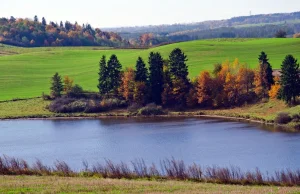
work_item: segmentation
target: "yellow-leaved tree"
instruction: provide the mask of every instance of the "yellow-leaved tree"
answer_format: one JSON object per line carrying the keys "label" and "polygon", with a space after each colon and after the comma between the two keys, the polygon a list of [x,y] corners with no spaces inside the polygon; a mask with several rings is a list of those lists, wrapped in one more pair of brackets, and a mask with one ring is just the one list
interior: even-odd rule
{"label": "yellow-leaved tree", "polygon": [[74,82],[69,76],[65,76],[64,79],[63,83],[64,81],[64,88],[63,89],[66,94],[70,93],[72,89],[73,85],[73,81]]}
{"label": "yellow-leaved tree", "polygon": [[280,83],[279,80],[280,82],[280,77],[278,76],[277,75],[274,79],[275,83],[276,84],[272,85],[270,90],[269,93],[268,92],[270,98],[272,99],[276,99],[278,97],[279,91],[281,87]]}

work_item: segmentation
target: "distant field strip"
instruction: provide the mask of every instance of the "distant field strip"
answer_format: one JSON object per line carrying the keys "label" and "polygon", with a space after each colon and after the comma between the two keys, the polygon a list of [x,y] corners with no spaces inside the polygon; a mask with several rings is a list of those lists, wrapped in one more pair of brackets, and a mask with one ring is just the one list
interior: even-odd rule
{"label": "distant field strip", "polygon": [[188,63],[189,67],[190,77],[194,77],[198,75],[200,71],[207,70],[212,70],[215,63],[220,63],[226,60],[233,60],[237,57],[243,63],[247,63],[250,67],[255,68],[258,63],[258,56],[261,51],[265,51],[267,53],[273,68],[280,68],[281,63],[286,54],[291,54],[300,60],[300,39],[216,39],[212,40],[204,40],[179,43],[153,48],[147,50],[131,49],[126,50],[97,47],[69,47],[23,48],[0,45],[0,100],[7,100],[15,98],[26,98],[40,96],[42,92],[49,93],[50,82],[50,78],[56,71],[63,75],[68,75],[87,90],[97,91],[98,65],[101,56],[106,54],[108,58],[112,54],[116,54],[124,67],[133,67],[138,56],[142,56],[146,62],[148,55],[151,51],[160,51],[165,59],[173,49],[179,47],[185,52],[189,59]]}

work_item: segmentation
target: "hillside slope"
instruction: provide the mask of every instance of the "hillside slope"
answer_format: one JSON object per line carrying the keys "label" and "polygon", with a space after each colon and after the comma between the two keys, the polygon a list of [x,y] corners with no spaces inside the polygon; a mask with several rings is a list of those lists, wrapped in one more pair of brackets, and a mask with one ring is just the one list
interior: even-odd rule
{"label": "hillside slope", "polygon": [[116,50],[98,47],[75,47],[33,48],[27,49],[16,47],[0,47],[0,57],[0,100],[7,100],[15,98],[24,98],[40,96],[42,92],[49,93],[50,82],[50,78],[56,71],[63,75],[68,75],[76,81],[74,82],[82,85],[84,89],[97,91],[98,65],[101,55],[107,55],[116,54],[124,67],[133,67],[138,56],[142,56],[146,62],[148,55],[151,51],[157,51],[161,52],[164,58],[167,58],[172,49],[179,47],[185,52],[188,57],[189,72],[191,78],[197,76],[201,70],[212,70],[215,63],[220,63],[226,60],[233,60],[238,57],[242,63],[246,63],[254,69],[257,65],[259,52],[264,51],[267,53],[273,68],[280,68],[281,63],[286,54],[291,54],[300,60],[300,39],[217,39],[213,40],[207,40],[186,42],[168,45],[147,50]]}

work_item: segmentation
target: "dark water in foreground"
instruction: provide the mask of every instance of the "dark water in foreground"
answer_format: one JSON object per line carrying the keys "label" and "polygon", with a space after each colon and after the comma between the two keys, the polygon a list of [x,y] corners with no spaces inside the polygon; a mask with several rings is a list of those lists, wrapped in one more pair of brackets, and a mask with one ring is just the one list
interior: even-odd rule
{"label": "dark water in foreground", "polygon": [[202,165],[239,166],[243,170],[254,170],[257,166],[263,171],[271,171],[285,169],[300,169],[300,134],[293,134],[267,131],[263,125],[210,119],[185,118],[137,119],[133,118],[129,119],[120,119],[82,120],[26,120],[0,121],[0,154],[22,158],[30,162],[40,159],[47,164],[52,164],[56,159],[65,161],[73,168],[78,170],[82,168],[82,161],[85,160],[92,164],[103,162],[105,158],[117,162],[130,162],[131,160],[143,158],[149,164],[153,162],[158,163],[162,159],[168,158],[183,159],[187,165],[195,162]]}

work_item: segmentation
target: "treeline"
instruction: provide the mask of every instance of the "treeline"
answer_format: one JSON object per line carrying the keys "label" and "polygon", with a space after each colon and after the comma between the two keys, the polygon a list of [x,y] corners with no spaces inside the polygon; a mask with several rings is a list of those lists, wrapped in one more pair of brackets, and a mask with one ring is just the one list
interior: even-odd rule
{"label": "treeline", "polygon": [[[294,33],[300,31],[300,24],[291,24],[289,25],[270,25],[256,26],[236,28],[237,27],[225,27],[213,29],[196,29],[192,30],[180,31],[168,34],[164,34],[146,33],[139,36],[133,37],[131,39],[129,35],[123,35],[129,38],[129,42],[133,45],[151,46],[155,45],[159,45],[174,42],[179,42],[197,40],[202,39],[225,38],[271,38],[275,37],[280,38],[285,38],[287,35],[292,37]],[[285,32],[285,36],[276,36],[280,32]],[[297,38],[297,34],[295,34],[294,37]]]}
{"label": "treeline", "polygon": [[[79,85],[73,86],[73,81],[67,76],[62,80],[57,72],[52,79],[51,97],[56,99],[49,109],[55,112],[85,112],[87,113],[104,111],[119,107],[126,107],[131,106],[141,107],[150,103],[163,106],[165,108],[179,108],[179,109],[200,107],[207,108],[214,108],[239,106],[249,103],[254,103],[262,99],[270,98],[274,99],[276,98],[284,100],[287,104],[295,104],[300,93],[300,78],[299,65],[296,59],[291,55],[287,55],[282,63],[280,74],[274,77],[272,67],[265,52],[261,52],[258,59],[259,64],[257,69],[251,69],[245,64],[241,64],[237,58],[232,62],[226,61],[221,64],[216,64],[212,73],[205,71],[201,72],[199,76],[191,80],[188,77],[187,57],[179,48],[175,48],[170,54],[168,59],[164,60],[160,53],[156,52],[150,52],[148,59],[149,69],[143,59],[138,57],[135,68],[127,68],[122,72],[122,66],[116,55],[112,55],[107,62],[106,56],[102,56],[99,65],[98,85],[99,93],[95,96],[88,96]],[[152,111],[162,113],[161,109],[152,105],[148,107]],[[67,99],[59,98],[63,95],[73,99]],[[76,100],[76,98],[85,98],[88,100]]]}
{"label": "treeline", "polygon": [[127,46],[129,45],[128,41],[124,40],[117,34],[113,32],[106,32],[102,31],[98,28],[94,29],[90,24],[86,24],[80,25],[77,22],[73,24],[67,21],[58,23],[51,22],[47,23],[46,19],[43,17],[40,22],[39,17],[35,16],[33,20],[29,19],[15,18],[13,16],[10,18],[0,18],[0,43],[18,46],[32,47],[49,46]]}
{"label": "treeline", "polygon": [[234,17],[230,19],[208,21],[200,22],[185,24],[159,25],[142,26],[130,27],[108,28],[107,29],[118,33],[126,35],[131,34],[143,34],[151,32],[151,33],[156,34],[165,35],[178,32],[198,30],[204,30],[221,28],[226,27],[234,27],[244,25],[263,24],[282,23],[286,23],[290,21],[294,22],[300,19],[300,12],[295,12],[293,13],[280,13],[272,14],[258,15],[246,16]]}
{"label": "treeline", "polygon": [[179,42],[203,39],[220,38],[269,38],[274,37],[277,32],[282,30],[286,32],[289,37],[294,36],[292,35],[300,32],[300,22],[297,21],[300,19],[300,12],[294,12],[296,13],[280,14],[276,14],[258,15],[237,17],[226,20],[206,21],[197,23],[185,24],[162,25],[154,26],[131,27],[115,28],[108,29],[118,33],[123,37],[128,39],[131,44],[135,45],[148,46],[165,44],[173,42]]}

